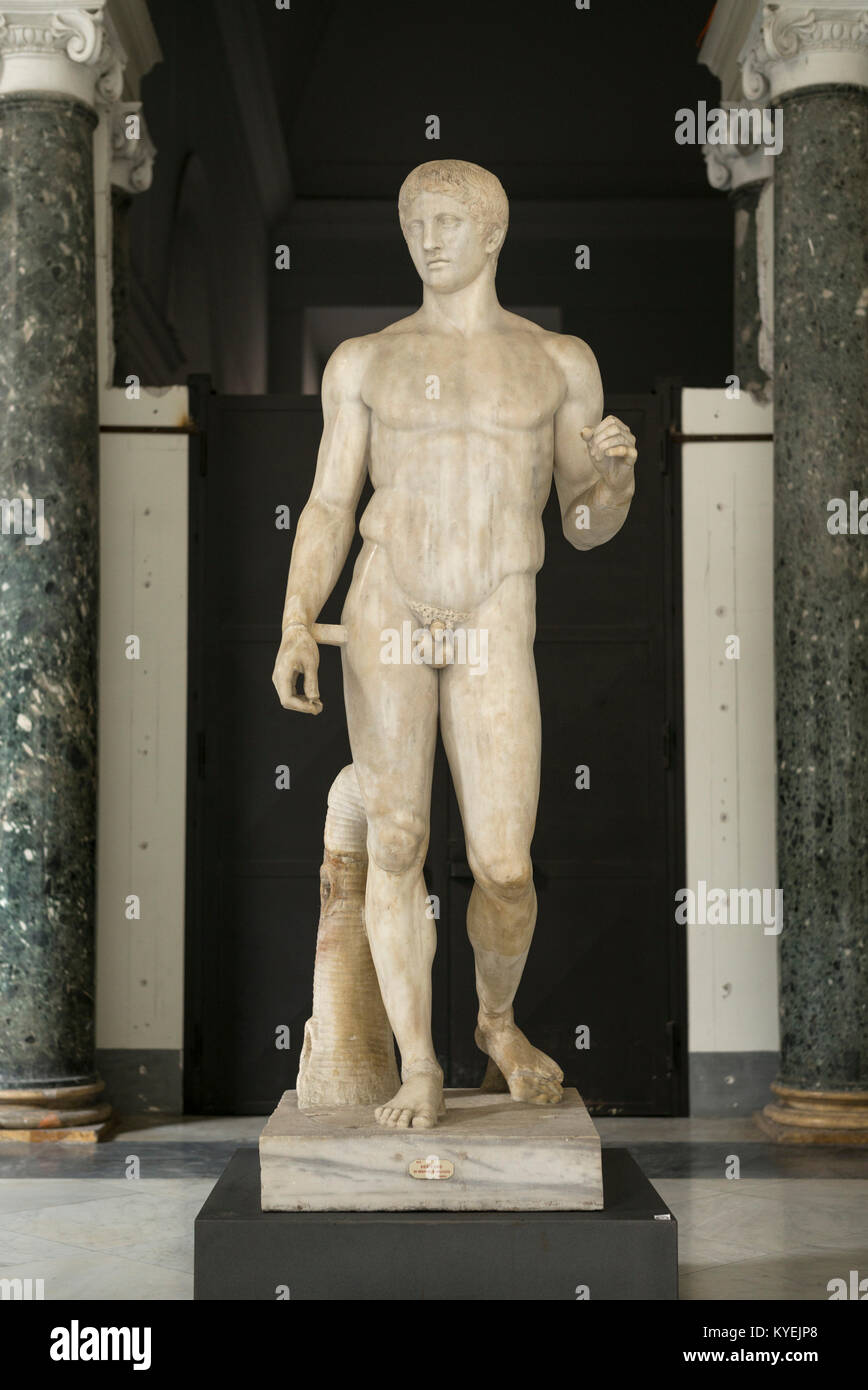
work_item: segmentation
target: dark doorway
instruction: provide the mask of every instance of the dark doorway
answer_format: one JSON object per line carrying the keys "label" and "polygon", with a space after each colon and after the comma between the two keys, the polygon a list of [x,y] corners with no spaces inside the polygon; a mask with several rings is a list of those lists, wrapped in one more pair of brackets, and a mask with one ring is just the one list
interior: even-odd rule
{"label": "dark doorway", "polygon": [[[683,939],[673,921],[673,891],[683,880],[682,772],[679,751],[679,546],[674,481],[667,465],[667,392],[606,400],[638,437],[641,473],[628,524],[612,543],[578,554],[562,538],[555,501],[546,509],[547,558],[538,580],[537,662],[543,717],[542,790],[533,852],[540,921],[517,1003],[517,1019],[536,1043],[559,1060],[592,1109],[606,1113],[677,1114],[687,1103],[677,1044],[684,1013]],[[266,1113],[295,1081],[304,1023],[310,1012],[326,793],[338,770],[349,761],[338,652],[323,648],[320,672],[324,711],[316,720],[281,710],[270,681],[293,530],[277,528],[278,508],[288,507],[293,528],[311,486],[321,426],[319,397],[225,397],[201,391],[191,459],[191,622],[187,965],[186,1106],[199,1113]],[[441,748],[435,778],[427,883],[440,902],[435,983],[435,1041],[449,1085],[478,1085],[484,1062],[472,1041],[475,1010],[472,957],[463,926],[470,881],[458,811]],[[359,539],[322,619],[338,622]],[[289,789],[277,789],[281,767],[288,768]],[[581,766],[588,767],[589,787],[578,789]]]}

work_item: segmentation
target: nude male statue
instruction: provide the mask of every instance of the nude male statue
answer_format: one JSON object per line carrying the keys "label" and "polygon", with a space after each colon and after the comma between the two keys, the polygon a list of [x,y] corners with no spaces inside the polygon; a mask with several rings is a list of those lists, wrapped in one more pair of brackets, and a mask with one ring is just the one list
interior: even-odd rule
{"label": "nude male statue", "polygon": [[[566,539],[580,551],[608,541],[624,524],[634,489],[635,438],[623,423],[602,413],[602,386],[595,358],[583,340],[550,332],[500,307],[494,275],[508,220],[507,197],[495,175],[462,160],[437,160],[412,170],[399,192],[399,219],[423,288],[422,308],[380,332],[343,342],[327,364],[323,382],[324,431],[311,495],[298,521],[273,680],[284,708],[319,714],[318,648],[310,630],[346,563],[366,469],[375,491],[359,525],[363,542],[342,616],[347,635],[342,658],[350,746],[368,821],[367,934],[388,1018],[400,1049],[402,1086],[375,1114],[382,1126],[429,1128],[443,1112],[443,1080],[431,1037],[431,968],[436,945],[422,871],[428,843],[431,787],[438,717],[463,821],[474,884],[467,915],[479,1004],[476,1041],[517,1099],[547,1105],[561,1099],[562,1070],[517,1029],[512,1010],[537,918],[530,849],[540,789],[540,714],[534,657],[535,577],[545,555],[541,516],[554,477]],[[409,621],[453,633],[475,628],[487,634],[487,668],[483,674],[467,664],[383,660],[383,634]]]}

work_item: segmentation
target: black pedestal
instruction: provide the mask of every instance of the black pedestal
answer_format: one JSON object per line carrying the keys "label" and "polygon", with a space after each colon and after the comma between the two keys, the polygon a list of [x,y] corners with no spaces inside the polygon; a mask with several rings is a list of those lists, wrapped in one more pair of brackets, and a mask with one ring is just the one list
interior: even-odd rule
{"label": "black pedestal", "polygon": [[604,1210],[597,1212],[263,1213],[260,1208],[259,1152],[252,1148],[236,1152],[195,1221],[195,1300],[276,1300],[287,1295],[294,1300],[570,1300],[673,1300],[677,1298],[677,1224],[626,1149],[603,1149]]}

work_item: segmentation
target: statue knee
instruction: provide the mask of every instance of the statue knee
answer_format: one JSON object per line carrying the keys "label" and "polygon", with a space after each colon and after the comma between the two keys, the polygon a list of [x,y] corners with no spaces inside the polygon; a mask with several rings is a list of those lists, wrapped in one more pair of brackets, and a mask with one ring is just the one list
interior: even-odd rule
{"label": "statue knee", "polygon": [[532,884],[533,872],[531,860],[527,855],[506,853],[489,859],[471,861],[471,868],[477,885],[485,892],[496,898],[509,902],[517,901],[526,895]]}
{"label": "statue knee", "polygon": [[416,817],[383,816],[370,818],[368,836],[368,853],[371,860],[381,869],[389,873],[398,874],[421,868],[425,854],[427,837],[425,824]]}

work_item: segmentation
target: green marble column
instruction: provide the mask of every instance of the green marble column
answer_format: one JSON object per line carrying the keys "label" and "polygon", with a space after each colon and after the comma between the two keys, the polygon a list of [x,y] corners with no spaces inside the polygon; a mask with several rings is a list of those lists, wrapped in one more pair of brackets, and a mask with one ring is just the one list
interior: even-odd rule
{"label": "green marble column", "polygon": [[864,86],[820,85],[783,94],[784,142],[775,166],[775,639],[779,796],[778,829],[779,876],[784,895],[784,926],[780,941],[781,1059],[776,1101],[764,1110],[766,1128],[787,1142],[868,1142],[868,610],[868,534],[829,534],[827,505],[832,498],[868,497],[868,179],[868,93]]}
{"label": "green marble column", "polygon": [[0,97],[0,497],[11,503],[0,540],[0,1114],[0,1135],[43,1129],[98,1129],[110,1109],[96,1098],[101,1085],[94,1071],[94,905],[98,523],[98,441],[92,136],[97,117],[88,106],[62,95],[16,92]]}

